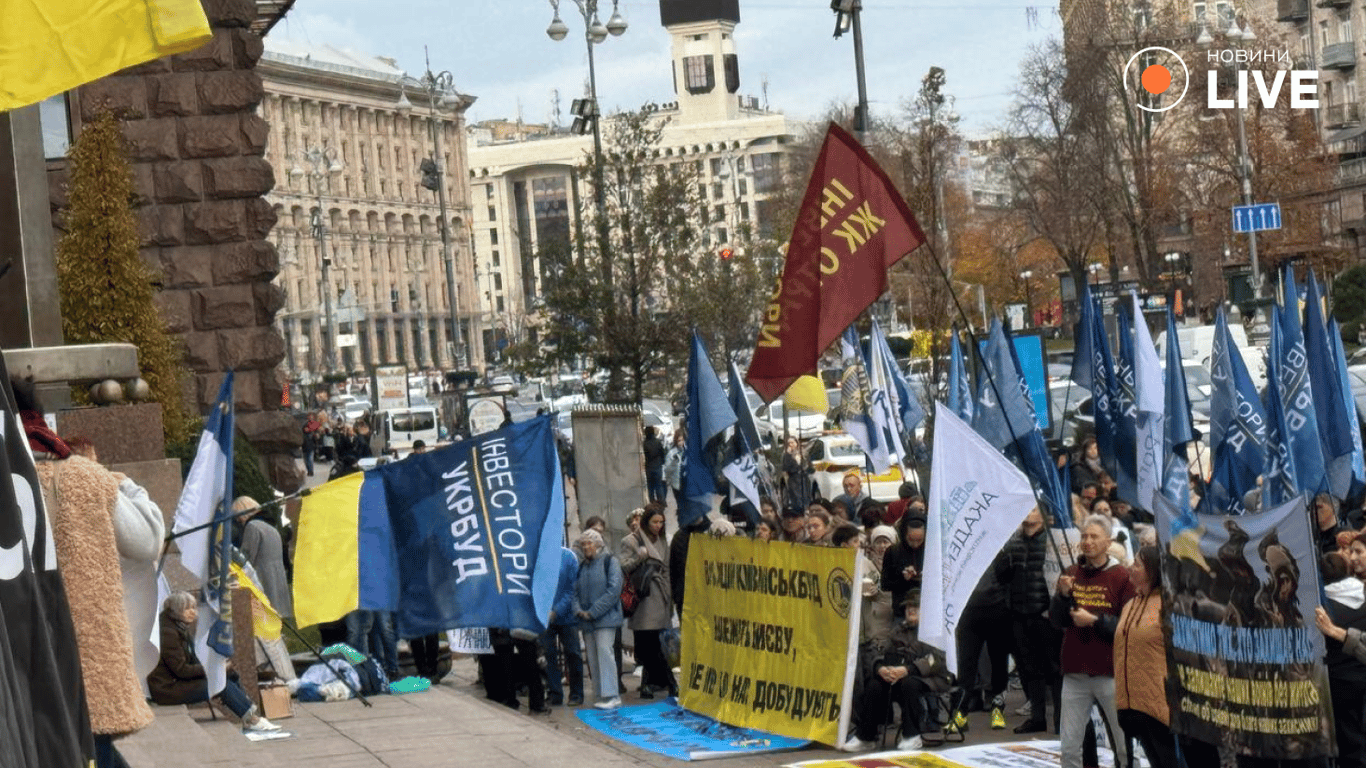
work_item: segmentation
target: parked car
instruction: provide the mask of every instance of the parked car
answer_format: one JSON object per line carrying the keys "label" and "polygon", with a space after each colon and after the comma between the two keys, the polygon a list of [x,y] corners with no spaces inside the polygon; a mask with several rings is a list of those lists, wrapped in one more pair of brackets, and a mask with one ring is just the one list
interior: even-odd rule
{"label": "parked car", "polygon": [[761,404],[754,409],[756,425],[761,440],[771,444],[780,442],[785,434],[795,435],[801,440],[821,435],[825,428],[825,414],[794,409],[787,412],[783,400],[779,399],[767,405]]}
{"label": "parked car", "polygon": [[[822,435],[811,440],[806,450],[813,467],[813,492],[823,498],[832,499],[843,493],[842,480],[847,474],[856,473],[862,478],[864,490],[874,499],[885,502],[897,499],[900,486],[904,479],[900,466],[893,460],[893,466],[884,474],[874,474],[869,471],[866,454],[850,435],[843,433]],[[851,510],[852,517],[858,510]]]}

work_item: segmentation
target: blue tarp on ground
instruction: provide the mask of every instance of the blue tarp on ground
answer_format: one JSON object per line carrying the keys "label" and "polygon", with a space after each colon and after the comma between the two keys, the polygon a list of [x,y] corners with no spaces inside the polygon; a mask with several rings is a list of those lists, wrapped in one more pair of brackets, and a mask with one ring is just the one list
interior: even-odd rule
{"label": "blue tarp on ground", "polygon": [[583,722],[606,735],[641,749],[683,760],[700,760],[746,754],[800,749],[809,742],[727,725],[679,707],[675,698],[667,701],[603,711],[589,708],[576,713]]}

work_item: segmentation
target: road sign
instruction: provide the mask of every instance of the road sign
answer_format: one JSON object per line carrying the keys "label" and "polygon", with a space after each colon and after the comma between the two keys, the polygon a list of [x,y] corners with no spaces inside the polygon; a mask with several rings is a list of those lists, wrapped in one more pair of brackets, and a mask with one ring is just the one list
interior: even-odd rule
{"label": "road sign", "polygon": [[1240,233],[1267,230],[1281,229],[1281,211],[1278,203],[1265,203],[1242,206],[1236,206],[1232,207],[1233,221],[1233,231]]}

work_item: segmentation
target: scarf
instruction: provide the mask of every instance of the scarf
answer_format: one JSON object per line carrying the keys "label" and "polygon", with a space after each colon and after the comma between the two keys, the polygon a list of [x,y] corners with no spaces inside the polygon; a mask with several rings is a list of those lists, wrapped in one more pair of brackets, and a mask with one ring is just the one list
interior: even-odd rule
{"label": "scarf", "polygon": [[1325,595],[1328,599],[1341,604],[1350,609],[1360,608],[1366,601],[1366,594],[1362,581],[1354,577],[1349,577],[1327,585],[1324,588]]}
{"label": "scarf", "polygon": [[67,459],[72,452],[69,446],[54,432],[49,428],[43,416],[36,411],[26,410],[19,414],[32,451],[51,454],[60,459]]}

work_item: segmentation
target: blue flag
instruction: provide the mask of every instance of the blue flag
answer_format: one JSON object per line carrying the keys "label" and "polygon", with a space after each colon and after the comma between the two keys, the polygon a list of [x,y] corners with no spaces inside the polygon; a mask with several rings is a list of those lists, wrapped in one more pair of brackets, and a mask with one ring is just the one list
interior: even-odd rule
{"label": "blue flag", "polygon": [[973,396],[958,331],[955,327],[951,332],[951,348],[948,380],[947,405],[951,412],[967,423],[973,422]]}
{"label": "blue flag", "polygon": [[1211,359],[1211,443],[1214,453],[1214,478],[1201,504],[1201,510],[1209,514],[1240,514],[1244,512],[1243,495],[1255,486],[1256,478],[1263,471],[1266,434],[1266,417],[1259,397],[1238,349],[1234,346],[1223,310],[1217,312]]}
{"label": "blue flag", "polygon": [[1352,480],[1347,497],[1357,496],[1366,481],[1366,469],[1363,465],[1363,447],[1358,413],[1352,389],[1348,380],[1346,357],[1339,326],[1335,318],[1330,317],[1328,334],[1333,344],[1334,366],[1343,398],[1348,423],[1353,426],[1349,431],[1353,441],[1352,465]]}
{"label": "blue flag", "polygon": [[1091,340],[1089,347],[1090,389],[1092,396],[1092,410],[1098,451],[1104,469],[1114,478],[1118,475],[1115,447],[1118,438],[1113,401],[1119,387],[1115,375],[1115,368],[1102,322],[1099,306],[1093,302],[1090,309],[1092,321],[1089,325]]}
{"label": "blue flag", "polygon": [[974,404],[973,429],[996,448],[1003,450],[1038,427],[1027,384],[1014,360],[1010,342],[999,319],[993,318],[988,339],[982,354],[982,374],[979,378],[977,396]]}
{"label": "blue flag", "polygon": [[1099,320],[1093,300],[1088,286],[1083,288],[1082,296],[1079,302],[1079,318],[1074,331],[1075,343],[1070,375],[1070,379],[1083,389],[1092,390],[1094,377],[1094,349],[1095,327]]}
{"label": "blue flag", "polygon": [[1191,410],[1174,314],[1168,306],[1165,358],[1166,370],[1165,382],[1164,461],[1162,493],[1190,523],[1194,520],[1190,497],[1188,445],[1194,438]]}
{"label": "blue flag", "polygon": [[743,389],[743,379],[733,359],[728,365],[728,381],[729,403],[737,418],[722,472],[730,484],[729,500],[732,510],[742,510],[753,524],[757,524],[760,516],[759,509],[761,492],[773,496],[772,490],[762,489],[765,484],[753,452],[760,446],[757,429]]}
{"label": "blue flag", "polygon": [[1289,441],[1285,437],[1293,432],[1287,422],[1280,383],[1284,377],[1274,352],[1282,351],[1284,344],[1280,323],[1272,322],[1272,340],[1273,356],[1267,384],[1263,396],[1267,420],[1266,444],[1262,474],[1263,480],[1261,499],[1262,508],[1269,509],[1299,496],[1301,487],[1296,464],[1296,456]]}
{"label": "blue flag", "polygon": [[414,637],[462,627],[489,627],[543,631],[558,586],[564,519],[564,495],[551,415],[521,422],[397,462],[388,463],[366,473],[359,501],[361,547],[372,559],[360,568],[373,568],[389,557],[398,577],[379,581],[374,595],[361,594],[361,608],[385,602],[396,612],[399,636]]}
{"label": "blue flag", "polygon": [[879,355],[886,367],[891,387],[888,391],[894,412],[899,420],[901,432],[906,438],[903,443],[908,442],[915,429],[927,417],[924,408],[910,387],[903,373],[898,366],[880,326],[874,317],[870,338],[870,346],[874,355]]}
{"label": "blue flag", "polygon": [[888,350],[883,353],[886,344],[874,318],[864,362],[869,379],[870,393],[872,397],[870,412],[874,427],[878,430],[889,456],[906,460],[906,452],[902,439],[902,429],[900,425],[900,407],[897,401],[897,392],[893,377],[898,373],[895,361]]}
{"label": "blue flag", "polygon": [[1352,485],[1352,458],[1354,446],[1351,432],[1357,429],[1357,424],[1348,421],[1344,394],[1333,366],[1333,353],[1321,309],[1321,295],[1312,269],[1308,278],[1304,325],[1304,333],[1310,383],[1323,449],[1323,457],[1327,470],[1329,491],[1339,499],[1345,498]]}
{"label": "blue flag", "polygon": [[1118,497],[1141,509],[1148,509],[1151,505],[1151,500],[1145,503],[1138,498],[1137,485],[1137,390],[1135,381],[1135,358],[1131,317],[1116,304],[1117,344],[1115,360],[1115,389],[1111,390],[1110,406],[1114,435],[1115,471],[1112,477],[1117,486],[1116,492]]}
{"label": "blue flag", "polygon": [[[1296,492],[1302,491],[1314,494],[1327,490],[1326,466],[1310,380],[1308,357],[1298,310],[1299,300],[1292,267],[1286,266],[1283,284],[1284,304],[1274,311],[1272,321],[1272,344],[1267,378],[1276,380],[1279,406],[1282,410],[1284,431],[1278,431],[1278,439],[1285,442],[1293,458],[1293,479],[1297,484]],[[1277,496],[1267,507],[1278,505],[1289,498]]]}
{"label": "blue flag", "polygon": [[844,369],[841,380],[841,425],[863,450],[871,467],[876,474],[886,473],[891,465],[890,449],[884,432],[885,425],[876,419],[874,396],[863,356],[860,349],[855,329],[851,326],[844,331],[841,340],[841,354]]}
{"label": "blue flag", "polygon": [[736,434],[745,441],[745,452],[756,450],[762,445],[759,435],[753,412],[750,408],[744,389],[743,378],[733,360],[728,365],[728,395],[730,407],[736,416]]}
{"label": "blue flag", "polygon": [[694,331],[688,371],[686,421],[688,438],[685,445],[684,468],[684,504],[678,515],[679,526],[687,526],[710,512],[717,490],[715,478],[718,448],[717,439],[727,428],[736,423],[737,417],[730,405],[727,395],[711,365],[707,352],[699,335]]}

